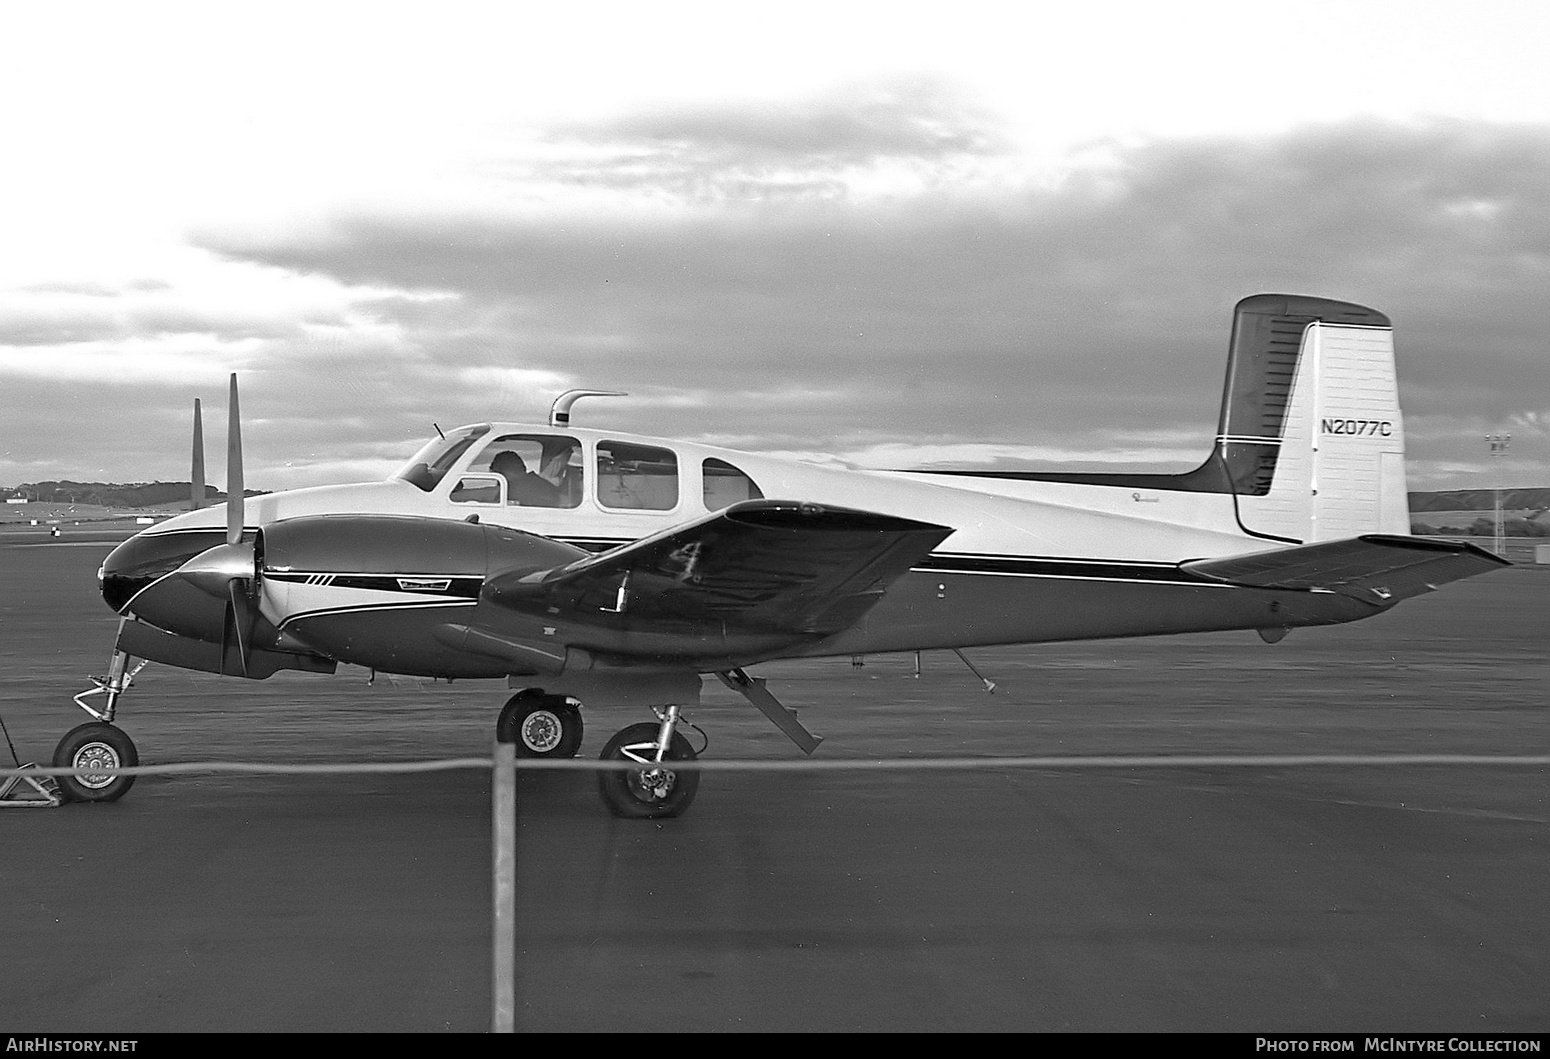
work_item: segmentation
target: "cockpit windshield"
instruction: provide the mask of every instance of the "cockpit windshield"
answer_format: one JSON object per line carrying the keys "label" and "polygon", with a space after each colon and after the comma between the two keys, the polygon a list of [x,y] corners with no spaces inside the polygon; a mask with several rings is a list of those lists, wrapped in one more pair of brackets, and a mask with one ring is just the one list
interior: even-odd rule
{"label": "cockpit windshield", "polygon": [[482,424],[456,430],[444,436],[431,440],[393,476],[407,482],[426,492],[432,491],[473,442],[491,431],[490,424]]}

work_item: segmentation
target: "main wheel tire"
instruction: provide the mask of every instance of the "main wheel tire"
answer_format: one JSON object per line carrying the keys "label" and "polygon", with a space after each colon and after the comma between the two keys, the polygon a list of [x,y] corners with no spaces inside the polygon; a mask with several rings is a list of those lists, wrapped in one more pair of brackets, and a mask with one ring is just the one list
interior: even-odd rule
{"label": "main wheel tire", "polygon": [[[122,730],[111,724],[95,721],[82,724],[68,732],[57,745],[53,760],[54,767],[62,768],[101,769],[138,766],[137,751],[132,741]],[[55,777],[65,800],[89,802],[110,802],[121,798],[135,782],[136,776],[86,775],[68,775]]]}
{"label": "main wheel tire", "polygon": [[546,759],[571,758],[577,754],[583,740],[584,728],[580,710],[564,697],[528,690],[513,696],[503,708],[497,722],[499,739],[514,743],[517,757]]}
{"label": "main wheel tire", "polygon": [[643,763],[642,769],[622,771],[600,771],[598,775],[599,791],[606,805],[615,816],[632,819],[653,819],[677,816],[684,812],[694,800],[700,779],[699,769],[675,770],[665,766],[666,761],[695,761],[697,756],[684,736],[675,730],[663,764],[654,763],[660,725],[652,723],[640,723],[621,729],[604,747],[599,759],[606,761],[634,761]]}

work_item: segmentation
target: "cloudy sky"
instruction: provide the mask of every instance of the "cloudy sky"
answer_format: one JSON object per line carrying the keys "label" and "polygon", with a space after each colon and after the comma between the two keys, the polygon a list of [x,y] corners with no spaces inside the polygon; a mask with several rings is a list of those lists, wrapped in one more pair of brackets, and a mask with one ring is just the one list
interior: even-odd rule
{"label": "cloudy sky", "polygon": [[[1265,290],[1317,294],[1374,305],[1395,320],[1414,489],[1550,484],[1550,4],[1532,2],[1068,3],[455,3],[13,4],[0,6],[0,486],[43,479],[186,480],[192,398],[205,397],[210,446],[220,445],[226,373],[241,373],[249,486],[272,489],[385,476],[441,424],[543,417],[555,394],[574,386],[627,390],[631,398],[578,405],[579,422],[767,451],[834,454],[871,466],[1193,467],[1214,429],[1232,303]],[[1510,456],[1493,468],[1484,434],[1511,431]]]}

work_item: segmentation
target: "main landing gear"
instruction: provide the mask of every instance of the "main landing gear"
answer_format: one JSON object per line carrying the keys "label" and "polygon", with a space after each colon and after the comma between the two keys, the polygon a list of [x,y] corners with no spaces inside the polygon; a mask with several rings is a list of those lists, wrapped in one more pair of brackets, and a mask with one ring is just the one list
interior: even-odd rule
{"label": "main landing gear", "polygon": [[675,730],[680,718],[680,705],[670,705],[660,711],[660,724],[640,723],[625,727],[607,742],[599,758],[604,761],[637,763],[643,767],[636,769],[598,771],[599,791],[606,805],[615,816],[632,819],[652,819],[678,816],[687,809],[696,795],[700,777],[698,769],[679,770],[669,767],[668,762],[694,762],[697,756],[684,735]]}
{"label": "main landing gear", "polygon": [[513,696],[502,709],[497,722],[498,736],[502,742],[512,742],[519,757],[542,759],[573,758],[582,743],[584,728],[577,699],[565,696],[546,694],[535,689],[527,689]]}
{"label": "main landing gear", "polygon": [[[619,731],[605,744],[599,759],[620,766],[597,772],[599,792],[607,808],[615,816],[632,819],[656,819],[679,816],[689,808],[698,792],[700,769],[674,767],[675,763],[689,765],[697,760],[698,752],[678,729],[683,723],[681,704],[653,706],[658,722],[633,724]],[[581,723],[575,699],[530,688],[512,697],[502,712],[498,723],[501,739],[515,744],[517,755],[530,758],[574,757],[581,740]],[[786,734],[804,753],[811,754],[822,741],[800,724],[794,711],[781,704],[759,678],[751,677],[739,668],[715,673],[725,686],[741,695]],[[698,680],[696,676],[690,699],[698,702]],[[663,695],[683,693],[681,685]]]}
{"label": "main landing gear", "polygon": [[[74,701],[95,720],[80,725],[68,732],[57,745],[53,758],[53,767],[87,770],[83,774],[58,776],[57,782],[64,801],[109,802],[121,798],[134,783],[136,776],[101,774],[100,770],[138,766],[138,755],[134,743],[113,721],[118,699],[145,665],[143,660],[130,669],[131,657],[117,650],[112,656],[108,676],[92,679],[96,687],[73,697]],[[100,712],[82,700],[98,693],[106,696],[106,704]]]}
{"label": "main landing gear", "polygon": [[[675,705],[658,708],[659,722],[629,725],[609,739],[600,756],[602,761],[637,762],[641,769],[600,771],[598,780],[600,794],[613,815],[636,820],[675,816],[687,809],[695,796],[699,779],[698,770],[683,771],[667,767],[670,761],[694,761],[697,757],[687,738],[676,730],[681,718],[681,706]],[[519,758],[556,760],[575,757],[581,744],[584,730],[578,699],[530,688],[514,695],[505,705],[496,721],[499,740],[512,743]]]}

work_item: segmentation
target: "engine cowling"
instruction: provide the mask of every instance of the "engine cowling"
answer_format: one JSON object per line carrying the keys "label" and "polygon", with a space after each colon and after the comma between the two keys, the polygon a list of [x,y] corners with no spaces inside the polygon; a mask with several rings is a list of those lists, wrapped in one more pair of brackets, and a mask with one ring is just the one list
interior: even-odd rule
{"label": "engine cowling", "polygon": [[467,618],[480,603],[480,592],[488,577],[550,569],[586,556],[585,550],[543,537],[503,527],[405,516],[323,515],[280,521],[265,528],[260,603],[263,618],[279,633],[275,646],[283,650],[310,650],[338,660],[397,673],[471,677],[503,675],[508,671],[492,658],[486,666],[435,636],[438,626]]}

